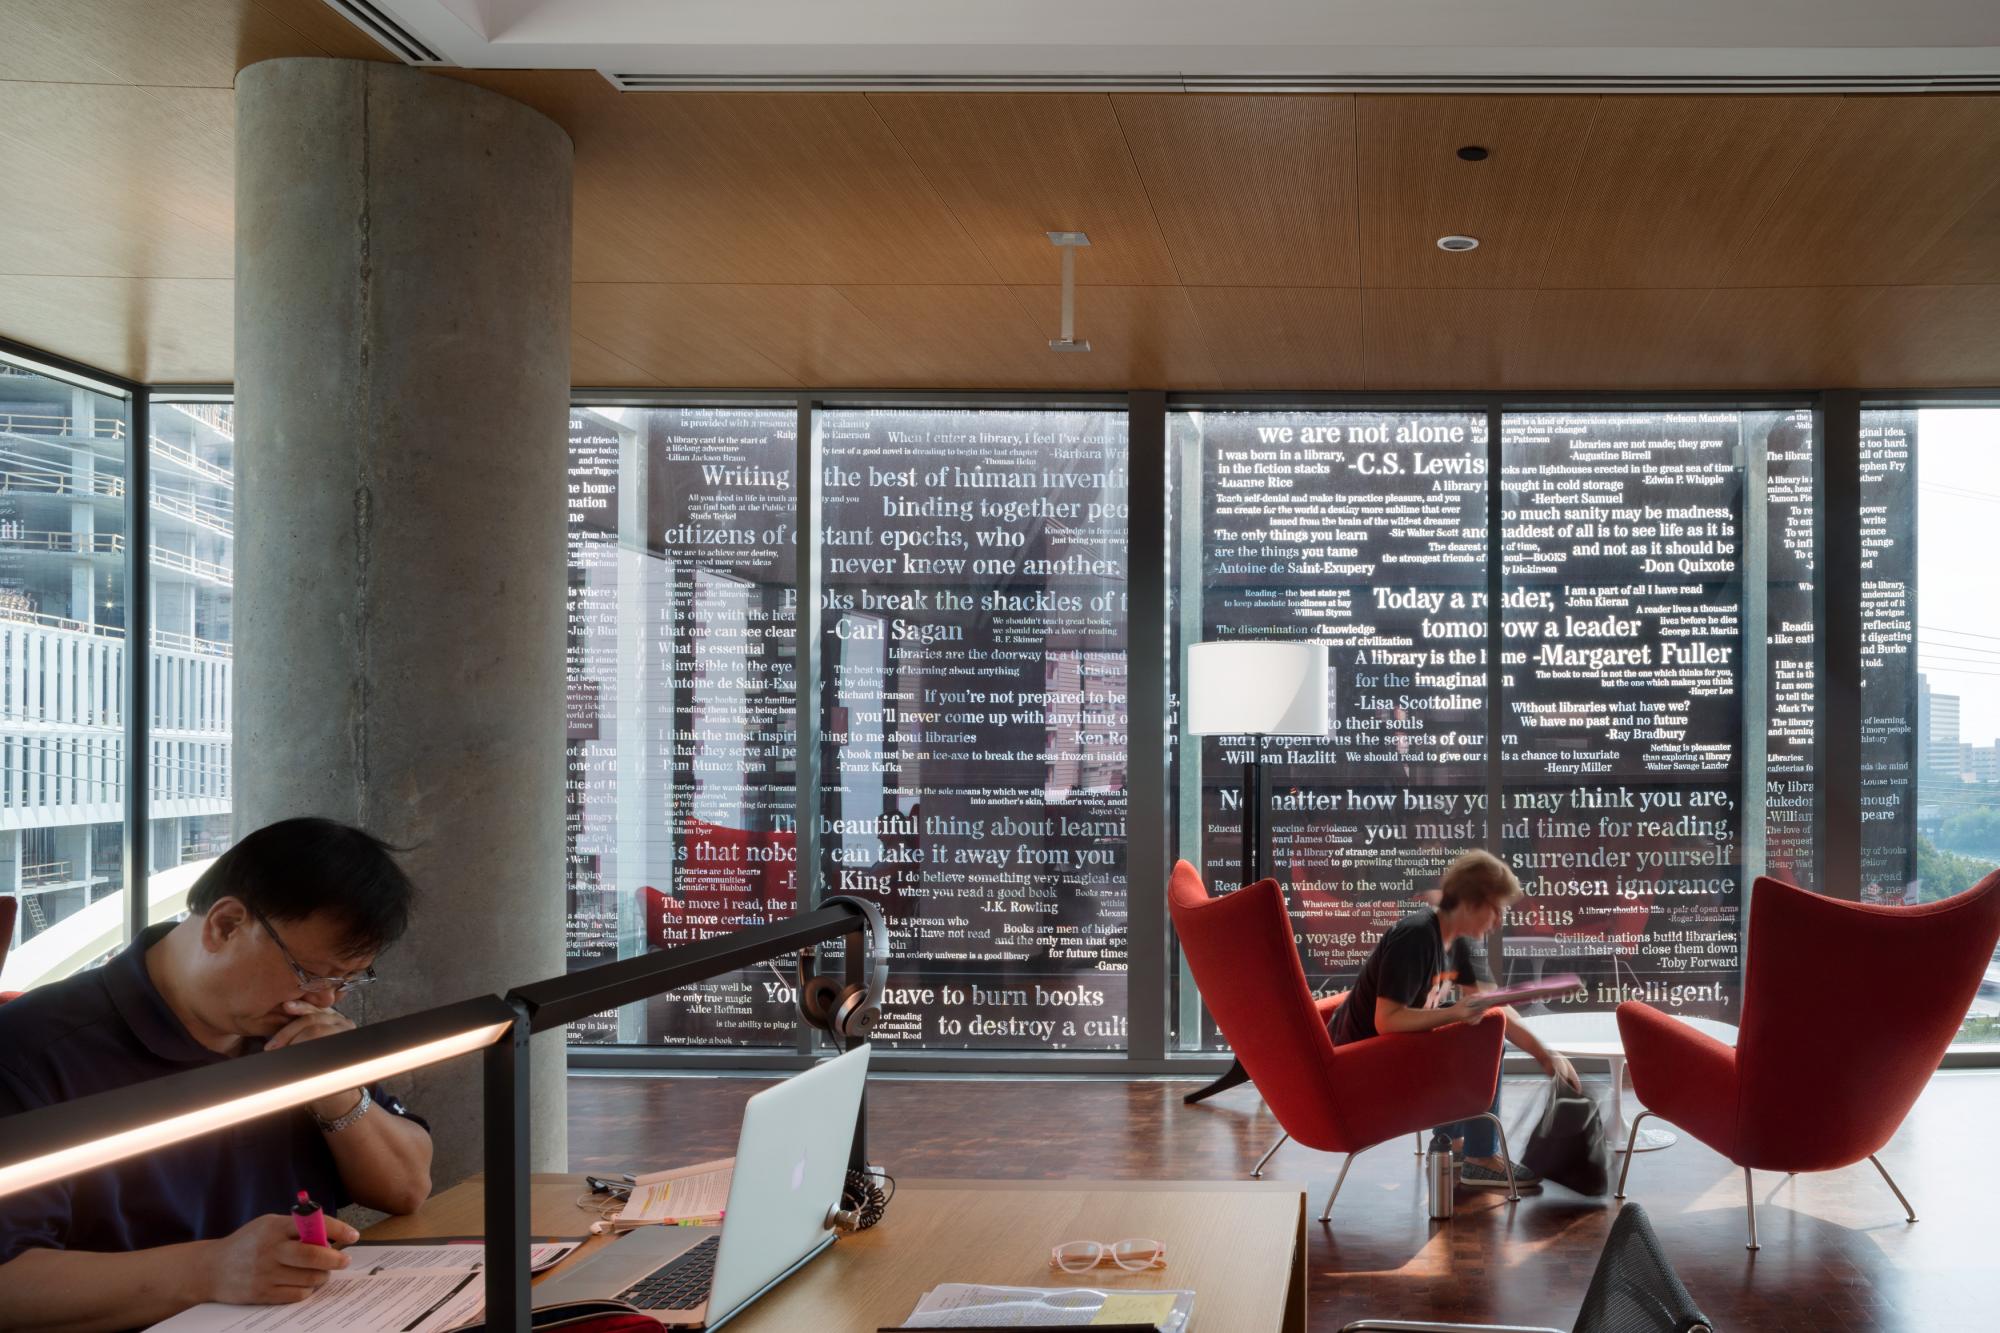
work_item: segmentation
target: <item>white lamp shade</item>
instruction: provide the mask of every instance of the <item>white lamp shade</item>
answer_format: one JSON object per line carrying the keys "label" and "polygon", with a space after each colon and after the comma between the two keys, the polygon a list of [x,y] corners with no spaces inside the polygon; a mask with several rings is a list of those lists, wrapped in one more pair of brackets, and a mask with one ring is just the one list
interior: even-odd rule
{"label": "white lamp shade", "polygon": [[1328,683],[1329,657],[1327,644],[1247,639],[1195,644],[1189,650],[1186,682],[1188,730],[1193,735],[1270,734],[1325,736],[1329,731]]}

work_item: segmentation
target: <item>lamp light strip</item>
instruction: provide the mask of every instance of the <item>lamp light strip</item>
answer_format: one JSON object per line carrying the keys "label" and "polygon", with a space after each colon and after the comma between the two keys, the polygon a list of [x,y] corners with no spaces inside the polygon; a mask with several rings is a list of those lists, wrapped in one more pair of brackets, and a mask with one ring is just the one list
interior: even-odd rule
{"label": "lamp light strip", "polygon": [[512,1025],[504,1022],[477,1028],[146,1125],[0,1167],[0,1197],[62,1179],[83,1170],[101,1166],[335,1093],[483,1048],[498,1040]]}

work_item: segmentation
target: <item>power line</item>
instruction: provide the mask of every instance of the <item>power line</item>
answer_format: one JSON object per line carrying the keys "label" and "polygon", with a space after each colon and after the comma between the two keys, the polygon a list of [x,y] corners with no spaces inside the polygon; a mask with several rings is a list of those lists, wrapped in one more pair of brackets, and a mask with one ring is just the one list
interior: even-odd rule
{"label": "power line", "polygon": [[1942,633],[1989,640],[2000,642],[2000,635],[1987,634],[1933,625],[1920,625],[1918,629],[1938,633]]}

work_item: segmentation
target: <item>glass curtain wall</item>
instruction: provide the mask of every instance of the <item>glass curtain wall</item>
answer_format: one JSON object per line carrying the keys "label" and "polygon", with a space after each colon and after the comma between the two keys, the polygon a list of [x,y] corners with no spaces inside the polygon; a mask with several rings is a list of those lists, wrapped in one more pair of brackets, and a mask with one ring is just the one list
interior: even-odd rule
{"label": "glass curtain wall", "polygon": [[1637,998],[1681,1014],[1735,1021],[1745,912],[1752,879],[1764,872],[1812,885],[1813,543],[1810,411],[1654,410],[1510,412],[1503,421],[1502,855],[1519,873],[1528,898],[1508,919],[1502,951],[1508,981],[1574,971],[1588,987],[1576,1009],[1606,1011]]}
{"label": "glass curtain wall", "polygon": [[[798,904],[795,804],[796,411],[788,405],[740,407],[574,408],[569,424],[566,844],[569,963],[575,969],[687,943],[791,914]],[[570,1025],[571,1042],[711,1046],[791,1046],[795,1027],[792,974],[762,967],[716,979]]]}
{"label": "glass curtain wall", "polygon": [[[1938,901],[1964,891],[2000,867],[2000,607],[1996,606],[1988,535],[2000,520],[2000,406],[1870,408],[1862,413],[1862,899],[1891,904]],[[1958,1040],[1963,1044],[2000,1045],[2000,959],[1981,986]]]}
{"label": "glass curtain wall", "polygon": [[[1242,800],[1245,767],[1262,745],[1270,864],[1284,886],[1309,981],[1321,992],[1346,988],[1380,934],[1411,908],[1455,854],[1485,841],[1487,420],[1482,411],[1186,411],[1169,415],[1169,443],[1181,466],[1175,662],[1192,642],[1253,638],[1318,641],[1330,645],[1328,737],[1182,737],[1177,775],[1179,848],[1217,892],[1247,879]],[[1212,1049],[1223,1046],[1183,966],[1174,987],[1174,1049]]]}
{"label": "glass curtain wall", "polygon": [[[1271,863],[1284,886],[1309,978],[1321,992],[1346,988],[1382,931],[1429,896],[1442,865],[1463,849],[1491,845],[1514,865],[1527,892],[1487,960],[1502,981],[1575,971],[1587,984],[1573,1010],[1608,1011],[1624,998],[1645,998],[1696,1017],[1734,1018],[1747,886],[1761,872],[1814,884],[1813,436],[1810,410],[1514,410],[1502,418],[1502,569],[1487,569],[1488,450],[1485,412],[1178,412],[1169,421],[1179,463],[1177,661],[1189,642],[1255,636],[1330,644],[1329,738],[1182,737],[1178,845],[1219,889],[1245,880],[1240,784],[1254,745],[1263,744]],[[1175,1048],[1220,1046],[1184,970],[1175,989]],[[1502,778],[1498,829],[1487,826],[1487,717],[1497,704]],[[1490,582],[1501,591],[1501,688],[1489,700],[1486,647]]]}
{"label": "glass curtain wall", "polygon": [[[1131,635],[1159,632],[1177,664],[1193,642],[1248,637],[1322,640],[1332,649],[1327,738],[1179,737],[1163,819],[1174,847],[1220,888],[1243,882],[1243,764],[1263,745],[1267,834],[1314,987],[1336,990],[1458,850],[1491,845],[1516,864],[1529,894],[1488,956],[1503,979],[1578,971],[1590,1012],[1639,996],[1693,1017],[1735,1018],[1749,884],[1761,873],[1818,888],[1817,598],[1852,597],[1864,627],[1863,898],[1919,902],[1961,891],[2000,863],[2000,715],[1981,712],[2000,652],[1975,536],[2000,496],[2000,408],[1871,408],[1862,418],[1863,579],[1857,590],[1819,588],[1815,416],[1805,405],[1507,407],[1497,449],[1486,439],[1488,406],[1170,409],[1169,624],[1129,624],[1128,426],[1122,409],[820,405],[816,477],[798,478],[797,401],[730,407],[577,407],[570,430],[569,950],[577,967],[699,939],[840,892],[886,907],[898,957],[880,1036],[887,1045],[939,1051],[1116,1053],[1129,1050],[1127,858]],[[578,1027],[584,1042],[800,1050],[789,968],[761,968]],[[807,794],[820,861],[800,884],[796,648],[800,482],[817,487],[819,787]],[[158,565],[227,559],[168,537],[217,538],[222,489],[167,491],[206,474],[155,447]],[[198,580],[191,590],[156,592],[163,659],[184,634],[199,652],[227,639],[227,584]],[[13,622],[44,615],[56,543],[35,536],[9,566]],[[1168,1051],[1220,1048],[1186,972],[1169,969]],[[195,435],[174,446],[224,471],[223,423],[184,409]],[[24,792],[39,736],[10,710],[8,783]],[[1964,1034],[1985,1043],[2000,1033],[2000,964]],[[54,526],[9,491],[4,547]],[[1500,592],[1501,689],[1488,692],[1488,590]],[[1499,459],[1501,568],[1488,568],[1490,459]],[[39,834],[17,837],[15,872],[65,859]],[[1490,727],[1502,766],[1500,808],[1488,823]],[[98,637],[115,638],[116,589],[93,609]],[[75,478],[44,480],[34,504],[65,503]],[[91,407],[100,445],[116,439],[115,407]],[[186,824],[174,847],[199,852],[201,825]]]}
{"label": "glass curtain wall", "polygon": [[93,964],[124,944],[128,912],[122,865],[125,801],[126,542],[125,499],[131,416],[129,402],[0,359],[0,894],[15,900],[17,912],[0,991],[25,989]]}
{"label": "glass curtain wall", "polygon": [[1111,411],[835,408],[822,412],[820,880],[823,889],[880,902],[892,928],[896,964],[876,1041],[897,1045],[1042,1051],[1122,1049],[1126,1043],[1127,443],[1125,414]]}

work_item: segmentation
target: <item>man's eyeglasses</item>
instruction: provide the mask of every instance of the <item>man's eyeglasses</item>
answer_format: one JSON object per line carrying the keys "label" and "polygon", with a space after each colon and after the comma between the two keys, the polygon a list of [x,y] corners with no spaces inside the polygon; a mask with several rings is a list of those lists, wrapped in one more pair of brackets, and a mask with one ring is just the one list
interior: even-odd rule
{"label": "man's eyeglasses", "polygon": [[251,909],[251,913],[274,943],[293,973],[301,990],[307,993],[330,991],[336,998],[350,991],[374,982],[377,977],[372,965],[358,972],[336,977],[321,976],[309,973],[301,967],[269,920],[261,913]]}

